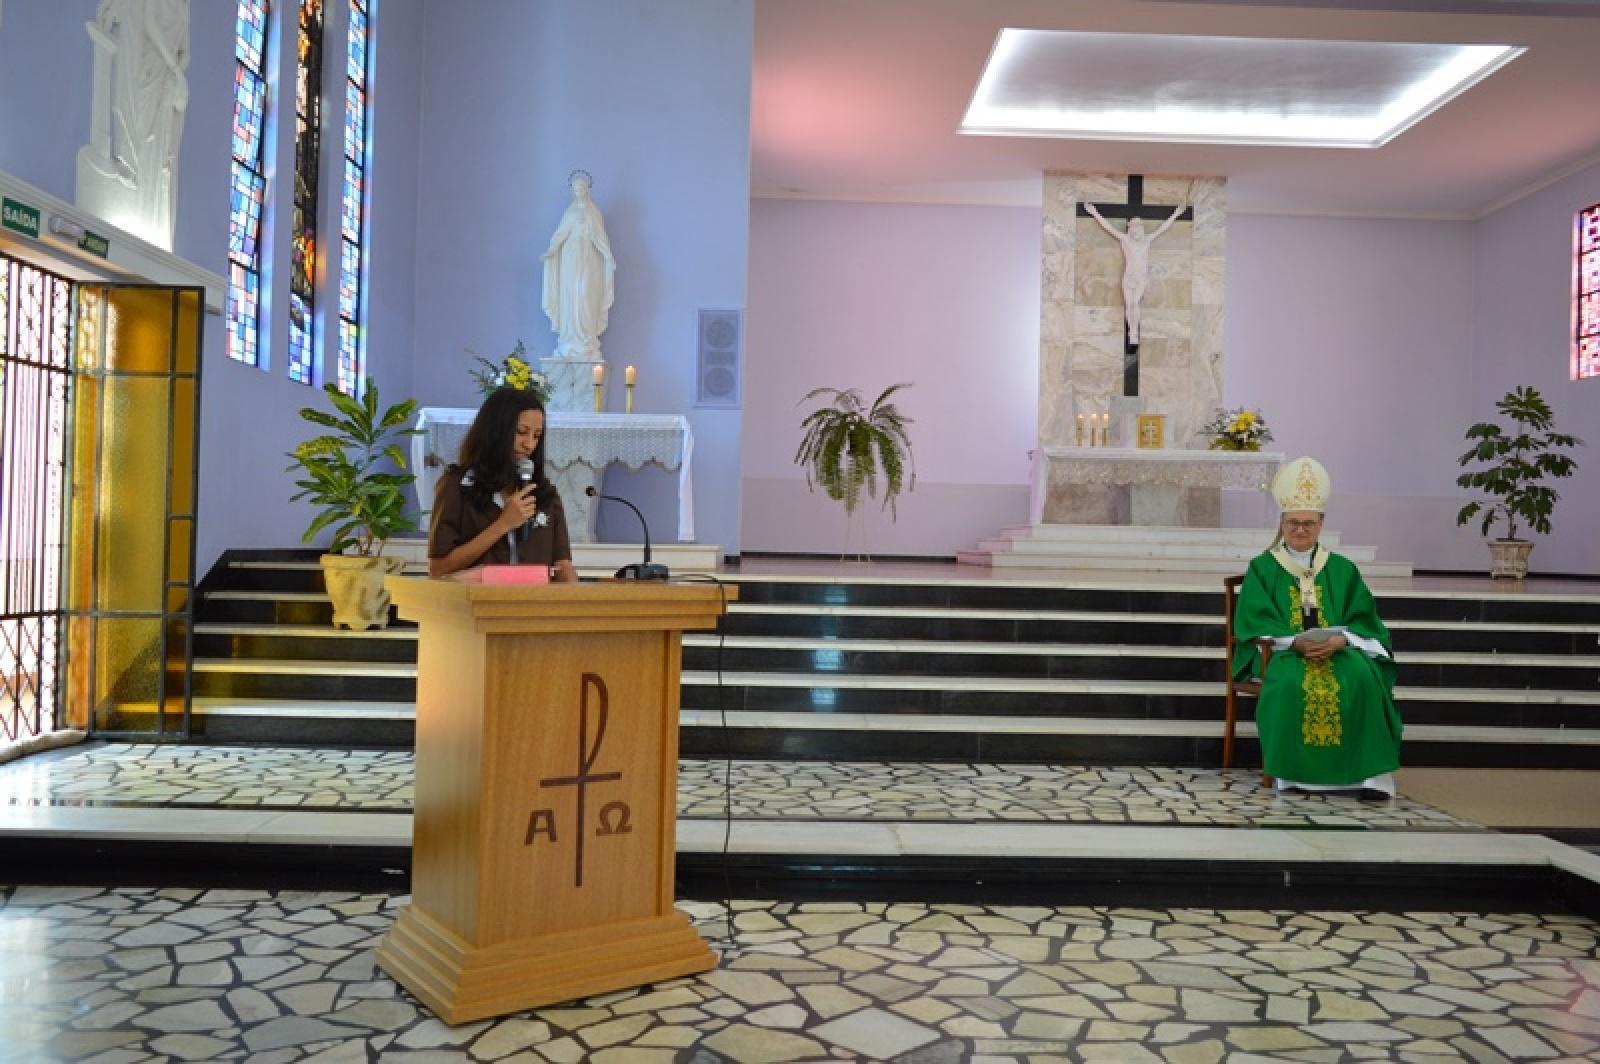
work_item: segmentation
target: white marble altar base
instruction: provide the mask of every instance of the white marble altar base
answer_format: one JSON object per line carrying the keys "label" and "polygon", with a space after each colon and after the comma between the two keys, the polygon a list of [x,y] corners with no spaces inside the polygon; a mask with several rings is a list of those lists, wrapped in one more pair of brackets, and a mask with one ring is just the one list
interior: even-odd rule
{"label": "white marble altar base", "polygon": [[[998,570],[1101,571],[1130,573],[1179,572],[1198,574],[1232,574],[1242,572],[1249,561],[1272,543],[1272,528],[1198,528],[1093,524],[1036,524],[1002,529],[995,536],[981,540],[974,549],[958,552],[958,562]],[[1409,577],[1412,571],[1409,563],[1379,561],[1373,546],[1343,544],[1339,532],[1324,530],[1320,541],[1355,563],[1367,577]]]}
{"label": "white marble altar base", "polygon": [[1047,447],[1034,451],[1031,515],[1035,523],[1123,525],[1216,528],[1221,524],[1221,488],[1265,489],[1284,456],[1276,453],[1118,447]]}

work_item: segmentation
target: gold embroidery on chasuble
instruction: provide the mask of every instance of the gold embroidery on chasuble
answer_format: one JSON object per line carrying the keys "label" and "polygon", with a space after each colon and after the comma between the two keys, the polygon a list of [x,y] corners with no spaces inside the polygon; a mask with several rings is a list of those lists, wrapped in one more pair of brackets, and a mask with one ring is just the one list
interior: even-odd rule
{"label": "gold embroidery on chasuble", "polygon": [[[1304,708],[1302,722],[1302,740],[1306,746],[1326,747],[1342,745],[1342,720],[1339,710],[1339,685],[1333,670],[1332,659],[1328,658],[1316,661],[1306,661],[1303,683]],[[1296,582],[1289,583],[1291,623],[1295,632],[1303,631],[1300,590]],[[1318,626],[1323,624],[1322,612],[1319,605],[1316,612]]]}

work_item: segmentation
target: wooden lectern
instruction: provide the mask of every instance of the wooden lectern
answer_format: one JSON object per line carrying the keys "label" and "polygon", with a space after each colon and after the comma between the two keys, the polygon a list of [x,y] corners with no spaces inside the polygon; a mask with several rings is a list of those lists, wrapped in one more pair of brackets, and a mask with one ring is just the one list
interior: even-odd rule
{"label": "wooden lectern", "polygon": [[387,583],[401,616],[419,623],[415,806],[412,895],[378,950],[377,964],[451,1025],[707,970],[716,957],[673,903],[681,631],[715,626],[726,600],[718,586],[630,582],[499,587],[391,576]]}

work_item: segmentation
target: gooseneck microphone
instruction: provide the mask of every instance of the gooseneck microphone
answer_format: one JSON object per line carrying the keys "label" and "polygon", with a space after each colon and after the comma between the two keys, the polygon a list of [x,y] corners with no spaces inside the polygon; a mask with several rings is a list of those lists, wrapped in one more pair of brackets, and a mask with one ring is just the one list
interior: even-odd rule
{"label": "gooseneck microphone", "polygon": [[[524,457],[518,461],[517,468],[519,483],[519,491],[527,488],[534,478],[534,464],[531,458]],[[531,532],[532,519],[522,524],[515,534],[518,542],[526,542]]]}
{"label": "gooseneck microphone", "polygon": [[651,563],[651,547],[647,523],[641,511],[632,503],[619,497],[602,494],[592,485],[586,488],[586,495],[592,498],[621,503],[633,511],[640,521],[643,532],[643,562],[623,566],[616,571],[615,579],[658,580],[664,581],[669,578],[668,566]]}

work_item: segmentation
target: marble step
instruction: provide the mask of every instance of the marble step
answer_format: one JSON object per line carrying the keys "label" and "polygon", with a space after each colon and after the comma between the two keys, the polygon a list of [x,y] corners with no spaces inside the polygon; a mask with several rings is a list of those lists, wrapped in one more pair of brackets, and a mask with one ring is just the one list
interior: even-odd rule
{"label": "marble step", "polygon": [[[1016,569],[1095,570],[1145,572],[1153,569],[1189,573],[1213,573],[1221,576],[1239,573],[1256,551],[1233,556],[1189,558],[1125,554],[1113,556],[1097,556],[1073,551],[1054,553],[1025,553],[981,548],[957,551],[958,564],[995,569]],[[1409,563],[1353,559],[1367,578],[1404,578],[1413,574]]]}
{"label": "marble step", "polygon": [[[744,650],[801,647],[817,650],[893,649],[908,643],[929,647],[933,653],[958,654],[986,646],[998,648],[988,653],[1073,653],[1077,646],[1115,646],[1136,649],[1186,648],[1201,656],[1220,655],[1223,638],[1219,620],[1215,616],[1174,614],[1107,614],[1091,611],[1038,611],[1022,616],[994,610],[992,616],[965,617],[970,611],[899,611],[871,608],[821,610],[816,607],[755,607],[731,615],[725,623],[727,646]],[[1392,621],[1389,626],[1400,658],[1405,664],[1501,665],[1526,658],[1528,665],[1582,663],[1600,646],[1600,625],[1427,621]],[[405,625],[357,633],[324,625],[270,622],[200,622],[194,627],[196,657],[415,660],[417,628]],[[686,648],[713,647],[720,637],[710,632],[685,635]]]}
{"label": "marble step", "polygon": [[[1017,541],[1029,540],[1065,543],[1098,542],[1207,544],[1213,545],[1249,547],[1258,553],[1270,546],[1274,536],[1274,530],[1254,528],[1200,528],[1128,525],[1038,524],[1001,528],[995,538]],[[1341,533],[1325,529],[1318,538],[1328,548],[1339,549]]]}
{"label": "marble step", "polygon": [[[953,760],[977,763],[1061,763],[1215,765],[1221,753],[1221,720],[874,714],[722,710],[686,706],[680,713],[682,756],[802,760],[826,756],[832,760]],[[196,698],[193,708],[195,734],[216,742],[326,742],[410,746],[414,740],[414,704],[315,700]],[[1600,766],[1600,729],[1550,729],[1513,726],[1408,724],[1401,758],[1408,765],[1587,768]],[[1240,765],[1259,764],[1253,723],[1246,719],[1238,725]]]}
{"label": "marble step", "polygon": [[[909,717],[892,714],[821,714],[769,711],[725,711],[684,707],[678,715],[681,728],[790,728],[798,730],[840,729],[903,732],[951,732],[971,730],[1034,735],[1081,734],[1222,737],[1222,720],[1175,720],[1124,718],[1062,718],[1023,716],[967,716]],[[206,717],[317,718],[415,721],[415,703],[411,701],[377,702],[293,699],[261,699],[200,697],[193,699],[193,714]],[[1600,729],[1548,729],[1507,726],[1408,725],[1404,737],[1407,742],[1519,742],[1543,745],[1600,746]],[[1238,735],[1254,737],[1257,729],[1252,719],[1241,719],[1237,726]]]}
{"label": "marble step", "polygon": [[[1148,676],[1155,669],[1131,670],[1140,678],[1100,676],[1024,676],[746,671],[725,668],[720,675],[710,667],[682,671],[681,698],[685,706],[716,705],[735,710],[796,711],[816,713],[867,712],[913,715],[1029,715],[1071,717],[1140,717],[1201,720],[1219,717],[1223,688],[1219,679],[1173,679]],[[410,702],[415,696],[415,664],[408,662],[359,662],[197,660],[192,681],[195,696]],[[1394,692],[1404,718],[1419,724],[1498,724],[1559,729],[1600,725],[1600,693],[1581,689],[1401,685]]]}
{"label": "marble step", "polygon": [[[1007,553],[1032,556],[1058,556],[1076,558],[1209,559],[1236,563],[1233,572],[1241,572],[1262,549],[1259,545],[1241,544],[1237,545],[1162,541],[1098,541],[1066,542],[1044,539],[984,539],[979,542],[977,551],[998,554]],[[1376,560],[1376,549],[1371,547],[1354,546],[1341,549],[1340,553],[1358,564]]]}
{"label": "marble step", "polygon": [[[805,639],[687,634],[684,638],[683,666],[689,673],[718,667],[736,674],[804,675],[822,688],[845,676],[942,676],[958,681],[1015,678],[1102,680],[1213,680],[1223,667],[1221,648],[1154,645],[954,642],[937,640]],[[1568,654],[1421,652],[1400,657],[1399,684],[1444,690],[1545,688],[1566,691],[1590,689],[1600,674],[1600,656]],[[214,690],[210,677],[229,676],[253,678],[290,676],[303,685],[307,678],[323,675],[348,688],[355,679],[416,680],[415,638],[391,637],[386,642],[398,652],[384,659],[305,655],[284,659],[242,652],[254,648],[240,642],[256,637],[231,626],[205,626],[196,636],[225,635],[240,651],[228,657],[197,657],[194,664],[198,688]]]}

